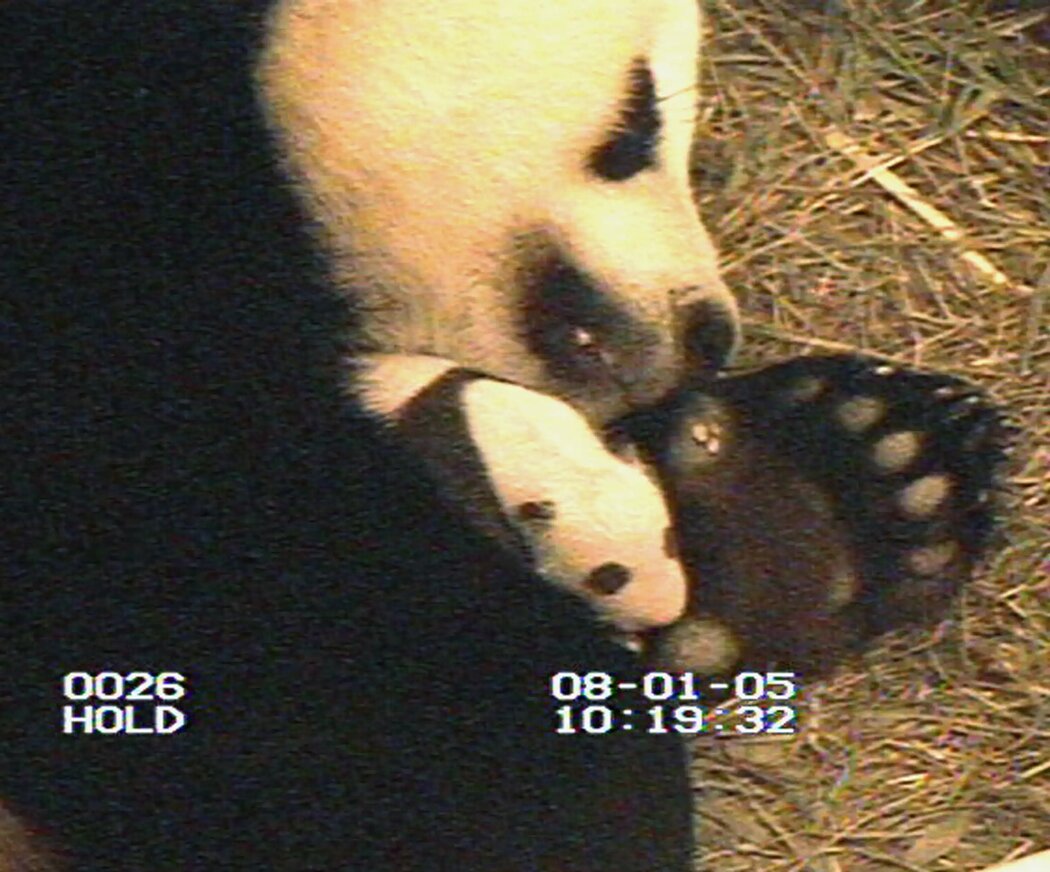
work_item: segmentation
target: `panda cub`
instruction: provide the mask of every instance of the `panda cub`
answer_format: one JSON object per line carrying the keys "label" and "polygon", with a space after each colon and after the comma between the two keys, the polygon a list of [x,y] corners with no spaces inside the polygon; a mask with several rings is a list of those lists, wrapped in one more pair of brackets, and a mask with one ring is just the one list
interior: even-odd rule
{"label": "panda cub", "polygon": [[687,585],[674,549],[670,515],[663,495],[646,470],[609,452],[580,414],[560,400],[434,357],[389,354],[358,357],[353,382],[360,403],[387,423],[427,465],[453,506],[498,544],[519,555],[539,576],[568,592],[584,598],[604,620],[626,634],[677,620],[685,608]]}
{"label": "panda cub", "polygon": [[[449,361],[419,356],[378,355],[359,359],[358,398],[427,461],[453,503],[496,541],[520,555],[539,576],[588,602],[628,645],[643,646],[654,667],[720,674],[744,667],[786,667],[811,677],[825,674],[856,646],[895,626],[940,619],[986,547],[993,524],[993,492],[1006,430],[1000,415],[971,385],[952,377],[907,370],[854,356],[804,357],[685,390],[615,425],[608,437],[618,448],[613,452],[568,405],[550,397],[458,367]],[[650,470],[622,448],[636,442]]]}

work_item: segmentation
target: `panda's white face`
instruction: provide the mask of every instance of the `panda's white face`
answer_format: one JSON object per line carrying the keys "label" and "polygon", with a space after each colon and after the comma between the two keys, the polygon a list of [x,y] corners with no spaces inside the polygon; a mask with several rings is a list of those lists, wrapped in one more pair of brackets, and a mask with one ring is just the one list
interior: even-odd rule
{"label": "panda's white face", "polygon": [[275,10],[259,77],[264,102],[289,164],[331,254],[335,278],[354,301],[360,320],[353,342],[357,350],[432,354],[567,399],[599,424],[670,389],[688,368],[722,363],[737,333],[735,304],[718,276],[716,255],[694,208],[687,165],[694,123],[700,21],[693,0],[286,0]]}

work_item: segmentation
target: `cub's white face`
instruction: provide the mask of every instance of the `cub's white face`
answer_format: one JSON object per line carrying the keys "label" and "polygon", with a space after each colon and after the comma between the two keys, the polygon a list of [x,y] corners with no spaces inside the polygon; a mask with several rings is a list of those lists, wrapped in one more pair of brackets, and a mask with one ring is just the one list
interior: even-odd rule
{"label": "cub's white face", "polygon": [[564,398],[600,424],[677,384],[687,368],[720,363],[736,341],[736,307],[718,275],[715,252],[694,210],[687,163],[694,124],[700,22],[693,0],[285,0],[272,15],[269,43],[259,68],[260,91],[295,178],[332,257],[333,273],[361,315],[353,342],[357,350],[433,354]]}

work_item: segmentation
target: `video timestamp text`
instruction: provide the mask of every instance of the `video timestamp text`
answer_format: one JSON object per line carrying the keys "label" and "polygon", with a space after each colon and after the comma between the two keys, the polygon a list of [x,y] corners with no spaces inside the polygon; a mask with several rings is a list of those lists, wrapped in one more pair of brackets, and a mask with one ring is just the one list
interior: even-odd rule
{"label": "video timestamp text", "polygon": [[[705,679],[692,673],[649,672],[634,681],[619,680],[605,672],[566,672],[555,673],[549,682],[552,699],[562,704],[555,708],[556,733],[563,735],[598,735],[616,731],[636,730],[650,734],[690,734],[783,735],[797,732],[797,710],[790,703],[798,694],[795,674],[790,672],[741,672],[729,680]],[[709,699],[708,705],[698,704]]]}

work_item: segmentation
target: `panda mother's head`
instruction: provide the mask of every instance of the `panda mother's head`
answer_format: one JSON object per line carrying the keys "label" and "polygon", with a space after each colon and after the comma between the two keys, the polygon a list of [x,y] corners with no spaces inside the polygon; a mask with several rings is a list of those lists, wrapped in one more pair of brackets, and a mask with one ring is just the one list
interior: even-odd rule
{"label": "panda mother's head", "polygon": [[695,114],[699,19],[694,0],[282,0],[272,12],[267,46],[257,72],[263,102],[289,170],[317,226],[336,281],[352,301],[359,321],[352,340],[354,351],[398,351],[436,355],[567,399],[600,424],[667,391],[688,371],[721,365],[737,338],[736,307],[718,275],[716,254],[695,211],[687,171]]}

